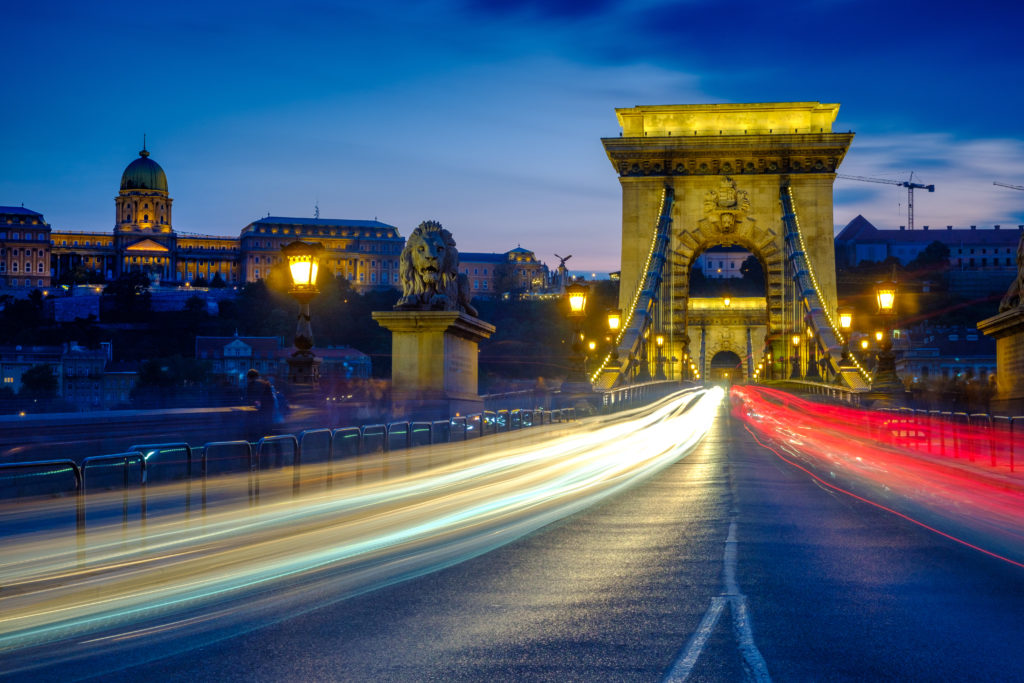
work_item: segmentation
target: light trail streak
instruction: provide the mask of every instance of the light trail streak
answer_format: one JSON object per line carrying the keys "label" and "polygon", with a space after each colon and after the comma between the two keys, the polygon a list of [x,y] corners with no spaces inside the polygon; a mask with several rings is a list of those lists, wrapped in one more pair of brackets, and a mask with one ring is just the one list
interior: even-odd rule
{"label": "light trail streak", "polygon": [[[207,490],[214,503],[203,517],[165,514],[125,530],[120,523],[88,532],[84,563],[78,563],[75,545],[59,534],[26,534],[6,538],[0,558],[0,672],[122,647],[137,638],[193,638],[197,645],[471,558],[582,509],[649,476],[689,453],[711,425],[724,392],[717,389],[676,395],[642,410],[509,434],[506,439],[450,444],[409,451],[402,463],[413,473],[388,480],[395,454],[365,457],[328,468],[303,467],[304,493],[292,498],[292,469],[261,474],[259,504],[229,499],[228,492],[246,490],[246,478],[222,477]],[[182,497],[182,486],[151,491],[152,506]],[[121,511],[121,494],[109,495],[110,508]]]}
{"label": "light trail streak", "polygon": [[995,456],[1012,447],[997,430],[993,435],[967,425],[905,424],[898,416],[846,407],[820,404],[768,388],[748,386],[732,389],[733,415],[744,421],[755,438],[784,460],[808,473],[821,483],[901,517],[963,545],[1018,566],[1024,566],[1024,477],[1009,470],[1006,461]]}

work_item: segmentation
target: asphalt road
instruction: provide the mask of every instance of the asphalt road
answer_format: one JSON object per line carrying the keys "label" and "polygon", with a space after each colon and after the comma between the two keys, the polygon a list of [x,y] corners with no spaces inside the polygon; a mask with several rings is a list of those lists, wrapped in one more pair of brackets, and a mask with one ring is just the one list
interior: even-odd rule
{"label": "asphalt road", "polygon": [[[305,681],[328,680],[379,681],[684,680],[853,680],[1024,681],[1024,571],[961,546],[900,518],[822,486],[758,445],[723,413],[699,448],[655,477],[599,505],[473,560],[206,645],[98,677],[105,681]],[[97,663],[83,662],[25,676],[26,680],[73,679],[103,670]],[[155,656],[189,646],[182,642],[140,643]]]}

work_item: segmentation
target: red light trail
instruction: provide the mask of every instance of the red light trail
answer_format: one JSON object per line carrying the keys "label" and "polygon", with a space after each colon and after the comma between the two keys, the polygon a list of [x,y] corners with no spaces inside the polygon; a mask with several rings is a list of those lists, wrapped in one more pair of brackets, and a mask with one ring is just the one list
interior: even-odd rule
{"label": "red light trail", "polygon": [[1024,568],[1024,476],[1010,469],[1014,445],[1012,432],[928,419],[915,421],[896,414],[812,402],[787,393],[763,387],[735,387],[730,394],[733,416],[743,421],[755,439],[781,459],[808,473],[822,484],[894,514],[966,546]]}

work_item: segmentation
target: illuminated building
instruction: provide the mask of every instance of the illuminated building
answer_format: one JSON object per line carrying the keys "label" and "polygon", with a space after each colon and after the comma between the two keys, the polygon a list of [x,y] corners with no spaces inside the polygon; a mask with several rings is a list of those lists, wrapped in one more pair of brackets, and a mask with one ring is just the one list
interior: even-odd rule
{"label": "illuminated building", "polygon": [[[124,170],[116,200],[114,233],[52,230],[36,212],[10,207],[0,210],[0,277],[17,276],[1,283],[22,286],[24,237],[30,233],[39,246],[31,247],[33,278],[23,286],[48,286],[53,281],[74,281],[83,278],[104,283],[129,272],[146,272],[153,285],[207,285],[218,279],[228,286],[265,279],[272,267],[281,262],[280,246],[295,239],[321,241],[326,249],[324,264],[335,275],[348,278],[356,290],[398,286],[398,257],[405,243],[396,228],[378,221],[265,217],[246,225],[238,237],[177,233],[172,226],[172,204],[166,174],[145,148]],[[5,220],[18,227],[16,240],[3,235]],[[16,253],[18,266],[12,265]]]}
{"label": "illuminated building", "polygon": [[0,286],[21,287],[47,287],[51,284],[50,271],[51,252],[50,247],[50,227],[45,221],[42,214],[22,207],[0,206]]}
{"label": "illuminated building", "polygon": [[532,292],[546,289],[548,281],[548,267],[538,260],[533,252],[518,245],[515,249],[501,253],[459,252],[459,271],[467,276],[472,295],[484,297],[497,295],[507,291]]}
{"label": "illuminated building", "polygon": [[283,263],[282,246],[295,240],[320,242],[326,250],[320,261],[321,267],[339,277],[346,277],[356,290],[399,286],[399,257],[404,246],[404,240],[395,227],[373,220],[312,219],[268,216],[243,227],[239,241],[243,281],[252,282],[264,278],[276,264]]}

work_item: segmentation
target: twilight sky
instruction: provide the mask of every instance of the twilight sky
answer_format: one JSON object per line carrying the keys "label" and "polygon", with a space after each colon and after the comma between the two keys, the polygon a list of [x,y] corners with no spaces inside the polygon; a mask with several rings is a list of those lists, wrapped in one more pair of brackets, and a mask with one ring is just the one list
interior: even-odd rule
{"label": "twilight sky", "polygon": [[[934,183],[936,192],[915,194],[915,224],[986,227],[1024,224],[1024,193],[992,186],[994,180],[1024,186],[1024,52],[1019,48],[1024,6],[1017,3],[894,2],[869,0],[793,0],[787,3],[690,1],[437,0],[403,3],[336,2],[331,0],[142,3],[60,1],[6,4],[0,73],[7,93],[0,109],[0,205],[20,205],[41,212],[56,229],[112,230],[120,174],[148,138],[148,148],[167,173],[177,232],[231,235],[263,215],[312,217],[316,203],[325,218],[379,219],[407,234],[423,219],[435,218],[451,229],[462,251],[504,251],[522,243],[553,267],[556,254],[574,254],[573,268],[603,271],[619,269],[620,188],[599,138],[619,135],[614,108],[648,104],[786,101],[840,102],[835,130],[858,133],[841,173]],[[838,229],[860,212],[881,228],[906,224],[906,191],[894,186],[838,180],[834,218]]]}

